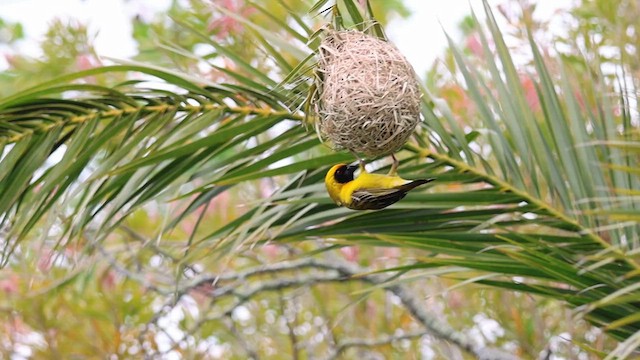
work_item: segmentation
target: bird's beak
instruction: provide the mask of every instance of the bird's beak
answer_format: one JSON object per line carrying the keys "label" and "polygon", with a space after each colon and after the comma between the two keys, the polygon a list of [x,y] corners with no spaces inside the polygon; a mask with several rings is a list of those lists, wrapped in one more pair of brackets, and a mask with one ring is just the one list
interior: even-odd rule
{"label": "bird's beak", "polygon": [[348,174],[352,176],[358,169],[360,169],[359,165],[348,165],[346,169]]}

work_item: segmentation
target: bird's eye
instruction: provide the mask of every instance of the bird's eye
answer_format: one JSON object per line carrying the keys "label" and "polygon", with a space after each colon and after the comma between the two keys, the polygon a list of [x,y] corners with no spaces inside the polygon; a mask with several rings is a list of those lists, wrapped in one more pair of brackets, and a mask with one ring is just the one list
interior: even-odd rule
{"label": "bird's eye", "polygon": [[348,166],[344,165],[344,166],[339,167],[336,171],[334,176],[335,180],[339,183],[347,183],[354,180],[354,171],[350,170]]}

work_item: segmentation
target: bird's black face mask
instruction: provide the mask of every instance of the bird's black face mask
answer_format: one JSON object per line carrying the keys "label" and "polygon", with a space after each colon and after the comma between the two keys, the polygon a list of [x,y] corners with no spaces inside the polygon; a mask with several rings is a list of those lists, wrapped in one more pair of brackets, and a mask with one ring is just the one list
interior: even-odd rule
{"label": "bird's black face mask", "polygon": [[337,182],[342,184],[347,183],[354,180],[354,174],[356,170],[358,170],[359,166],[355,165],[344,165],[336,170],[334,177]]}

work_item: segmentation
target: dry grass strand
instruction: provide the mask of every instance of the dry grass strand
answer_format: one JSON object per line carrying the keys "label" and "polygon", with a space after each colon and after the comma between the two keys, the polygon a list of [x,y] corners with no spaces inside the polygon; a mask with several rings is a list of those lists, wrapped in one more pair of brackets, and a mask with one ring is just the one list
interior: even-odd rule
{"label": "dry grass strand", "polygon": [[420,90],[414,70],[397,48],[389,43],[358,31],[330,31],[320,44],[319,69],[320,77],[318,82],[319,98],[317,109],[319,116],[319,130],[324,140],[329,140],[335,149],[345,149],[370,157],[374,157],[393,153],[403,146],[420,120]]}

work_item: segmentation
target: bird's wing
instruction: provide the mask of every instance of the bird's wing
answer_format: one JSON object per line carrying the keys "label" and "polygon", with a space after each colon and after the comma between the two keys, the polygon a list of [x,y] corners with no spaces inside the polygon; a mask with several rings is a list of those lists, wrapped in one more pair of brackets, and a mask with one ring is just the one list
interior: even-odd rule
{"label": "bird's wing", "polygon": [[366,189],[355,190],[351,196],[351,203],[349,204],[349,208],[357,210],[376,210],[384,208],[400,200],[406,195],[406,191],[396,188],[370,188]]}
{"label": "bird's wing", "polygon": [[407,192],[418,186],[434,180],[435,179],[423,179],[421,180],[416,180],[403,185],[391,188],[373,188],[359,189],[353,192],[351,196],[351,203],[349,204],[349,208],[357,210],[375,210],[382,209],[404,198]]}

